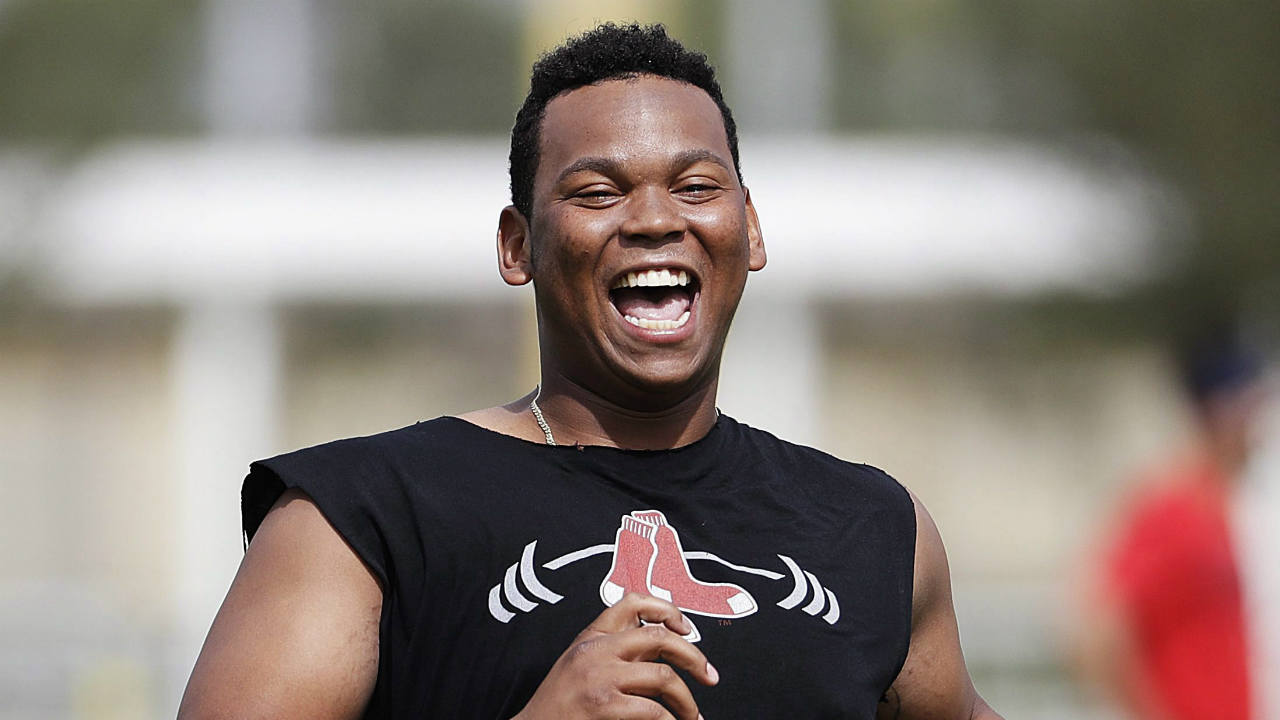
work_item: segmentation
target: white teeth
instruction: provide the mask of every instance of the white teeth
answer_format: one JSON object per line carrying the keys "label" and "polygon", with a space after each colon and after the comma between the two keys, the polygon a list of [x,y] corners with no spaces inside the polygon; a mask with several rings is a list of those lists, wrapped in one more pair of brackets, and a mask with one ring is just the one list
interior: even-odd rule
{"label": "white teeth", "polygon": [[641,328],[658,331],[673,331],[685,325],[688,321],[690,317],[690,311],[686,311],[676,320],[653,320],[645,318],[640,318],[628,315],[624,316],[625,320],[631,324]]}
{"label": "white teeth", "polygon": [[687,271],[681,270],[673,271],[666,268],[627,273],[624,277],[619,278],[611,289],[638,287],[686,286],[691,282]]}

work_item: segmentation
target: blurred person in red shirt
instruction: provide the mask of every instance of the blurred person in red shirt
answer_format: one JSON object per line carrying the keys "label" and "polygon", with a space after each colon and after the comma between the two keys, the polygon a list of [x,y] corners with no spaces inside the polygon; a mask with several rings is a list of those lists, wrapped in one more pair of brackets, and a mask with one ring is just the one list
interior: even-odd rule
{"label": "blurred person in red shirt", "polygon": [[1248,638],[1237,553],[1228,508],[1257,439],[1264,394],[1261,361],[1227,333],[1220,333],[1189,346],[1182,360],[1183,379],[1193,406],[1197,432],[1192,445],[1173,459],[1144,474],[1122,511],[1086,586],[1085,610],[1075,639],[1083,672],[1111,693],[1134,717],[1153,720],[1247,720],[1256,717],[1251,698]]}

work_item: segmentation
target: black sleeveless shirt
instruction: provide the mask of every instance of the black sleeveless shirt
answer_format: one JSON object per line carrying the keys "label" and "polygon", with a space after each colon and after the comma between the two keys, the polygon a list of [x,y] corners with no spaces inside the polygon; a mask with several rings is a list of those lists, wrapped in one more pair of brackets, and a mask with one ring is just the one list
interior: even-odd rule
{"label": "black sleeveless shirt", "polygon": [[541,445],[490,431],[449,416],[378,435],[338,441],[253,463],[242,492],[243,528],[249,539],[285,487],[303,490],[381,582],[384,592],[377,682],[366,718],[509,718],[522,708],[557,658],[585,626],[626,590],[642,590],[674,601],[697,627],[697,645],[720,672],[721,682],[712,688],[687,680],[702,712],[709,718],[874,718],[878,701],[901,669],[909,645],[915,534],[915,513],[908,493],[884,472],[786,442],[722,416],[706,438],[667,452]]}

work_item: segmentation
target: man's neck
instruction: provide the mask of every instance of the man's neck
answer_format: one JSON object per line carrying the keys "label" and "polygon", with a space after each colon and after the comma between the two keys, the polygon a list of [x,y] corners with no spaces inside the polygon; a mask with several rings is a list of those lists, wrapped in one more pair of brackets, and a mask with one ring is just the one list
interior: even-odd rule
{"label": "man's neck", "polygon": [[593,445],[642,450],[668,449],[689,444],[703,438],[715,424],[717,412],[715,407],[716,381],[668,406],[655,409],[635,410],[610,401],[562,378],[545,376],[536,400],[548,429],[558,445]]}

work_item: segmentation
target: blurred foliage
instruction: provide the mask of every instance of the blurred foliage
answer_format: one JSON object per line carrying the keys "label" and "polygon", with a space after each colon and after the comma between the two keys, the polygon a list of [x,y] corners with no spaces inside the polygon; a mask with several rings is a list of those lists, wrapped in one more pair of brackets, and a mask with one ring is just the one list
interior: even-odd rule
{"label": "blurred foliage", "polygon": [[1083,123],[1115,135],[1145,153],[1157,173],[1173,181],[1192,204],[1196,253],[1182,275],[1152,295],[1156,304],[1169,309],[1170,330],[1175,332],[1191,318],[1222,313],[1261,314],[1280,321],[1280,94],[1275,83],[1280,75],[1280,4],[1247,2],[1202,3],[1195,0],[1169,0],[1156,6],[1133,1],[1091,1],[1049,5],[1043,13],[1018,19],[1008,12],[989,16],[1005,52],[1024,55],[1034,52],[1053,59],[1085,103]]}
{"label": "blurred foliage", "polygon": [[111,136],[192,132],[198,127],[199,116],[191,79],[199,75],[199,0],[133,0],[110,2],[99,0],[8,0],[0,3],[0,139],[60,146],[77,146]]}
{"label": "blurred foliage", "polygon": [[456,2],[407,2],[385,1],[337,4],[332,15],[334,116],[330,124],[334,130],[358,133],[422,133],[507,134],[527,84],[527,68],[522,68],[521,45],[522,17],[504,4]]}
{"label": "blurred foliage", "polygon": [[1153,174],[1171,183],[1188,202],[1194,251],[1176,275],[1146,289],[1135,307],[1158,332],[1175,332],[1180,325],[1223,313],[1258,315],[1273,323],[1280,318],[1280,95],[1275,82],[1280,75],[1280,4],[1243,1],[1217,3],[1177,0],[1154,4],[1131,0],[1080,0],[1065,3],[953,0],[946,2],[832,2],[838,37],[834,94],[837,127],[848,130],[898,130],[1017,134],[1042,142],[1077,144],[1083,135],[1116,137],[1138,153]]}
{"label": "blurred foliage", "polygon": [[725,24],[723,18],[728,9],[729,0],[701,0],[700,2],[684,3],[680,5],[682,12],[681,22],[677,24],[667,23],[669,29],[673,35],[684,43],[708,55],[712,63],[719,67],[723,65]]}

